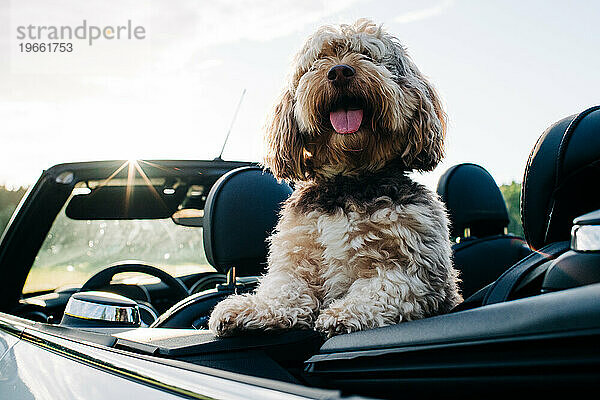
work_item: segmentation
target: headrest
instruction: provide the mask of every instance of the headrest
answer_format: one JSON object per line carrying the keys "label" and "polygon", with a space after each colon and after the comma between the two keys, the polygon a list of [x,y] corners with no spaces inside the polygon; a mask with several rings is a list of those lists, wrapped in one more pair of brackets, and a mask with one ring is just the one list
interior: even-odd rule
{"label": "headrest", "polygon": [[547,129],[538,140],[529,157],[524,176],[521,197],[521,215],[526,240],[532,248],[538,249],[550,243],[569,239],[573,219],[580,215],[600,208],[600,196],[598,196],[598,183],[600,179],[600,106],[595,106],[575,115],[564,118]]}
{"label": "headrest", "polygon": [[293,190],[285,183],[278,183],[272,175],[257,167],[243,167],[231,171],[222,176],[212,187],[207,197],[204,211],[203,232],[204,248],[208,262],[218,270],[225,273],[231,267],[236,267],[237,276],[255,276],[263,272],[266,264],[267,252],[266,238],[270,235],[276,224],[281,203],[288,198]]}
{"label": "headrest", "polygon": [[465,228],[469,228],[471,236],[482,237],[504,233],[504,228],[508,226],[509,219],[506,206],[502,195],[492,176],[481,166],[469,163],[462,163],[449,168],[440,178],[437,188],[437,192],[445,203],[447,207],[451,223],[451,237],[463,237]]}

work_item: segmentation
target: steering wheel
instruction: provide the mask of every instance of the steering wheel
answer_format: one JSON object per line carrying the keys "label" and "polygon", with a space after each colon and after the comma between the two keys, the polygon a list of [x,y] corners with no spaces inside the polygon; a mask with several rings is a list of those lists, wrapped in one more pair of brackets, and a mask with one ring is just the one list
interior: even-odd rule
{"label": "steering wheel", "polygon": [[176,295],[175,303],[189,296],[189,292],[185,285],[178,279],[172,276],[166,272],[150,265],[134,262],[126,262],[113,265],[95,274],[81,287],[80,291],[89,291],[99,289],[109,285],[112,279],[116,274],[126,272],[137,272],[147,274],[158,278],[173,291]]}

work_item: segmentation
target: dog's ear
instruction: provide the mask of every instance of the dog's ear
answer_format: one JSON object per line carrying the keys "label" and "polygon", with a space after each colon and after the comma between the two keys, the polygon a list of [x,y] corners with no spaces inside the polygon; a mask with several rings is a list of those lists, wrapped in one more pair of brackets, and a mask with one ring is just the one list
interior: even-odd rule
{"label": "dog's ear", "polygon": [[444,156],[444,144],[447,124],[446,117],[439,95],[433,87],[409,58],[405,64],[410,85],[406,90],[410,91],[416,101],[416,110],[410,123],[410,131],[407,147],[402,155],[408,168],[421,171],[430,171],[434,169]]}
{"label": "dog's ear", "polygon": [[303,139],[299,131],[299,128],[294,116],[294,101],[293,96],[290,90],[286,89],[280,98],[268,120],[265,130],[265,135],[266,153],[264,159],[264,165],[269,168],[276,178],[293,181],[300,180],[305,180],[307,177],[307,164],[305,159],[306,155]]}

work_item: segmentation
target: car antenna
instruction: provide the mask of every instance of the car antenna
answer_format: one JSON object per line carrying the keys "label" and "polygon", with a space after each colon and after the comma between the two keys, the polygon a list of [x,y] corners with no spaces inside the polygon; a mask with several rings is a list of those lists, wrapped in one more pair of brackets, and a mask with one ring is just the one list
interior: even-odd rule
{"label": "car antenna", "polygon": [[220,153],[213,161],[223,161],[222,156],[223,153],[234,124],[244,97],[244,96],[246,92],[246,88],[244,88],[241,95],[240,99],[238,103],[235,111],[229,128],[226,136]]}

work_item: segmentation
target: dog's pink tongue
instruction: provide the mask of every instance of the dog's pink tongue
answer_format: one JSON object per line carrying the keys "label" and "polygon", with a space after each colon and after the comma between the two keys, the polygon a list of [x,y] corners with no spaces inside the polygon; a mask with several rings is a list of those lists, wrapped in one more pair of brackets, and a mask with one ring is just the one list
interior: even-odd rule
{"label": "dog's pink tongue", "polygon": [[356,132],[360,127],[362,121],[363,115],[363,109],[352,110],[348,110],[340,109],[335,111],[330,112],[330,120],[332,125],[337,133],[343,134],[347,134]]}

